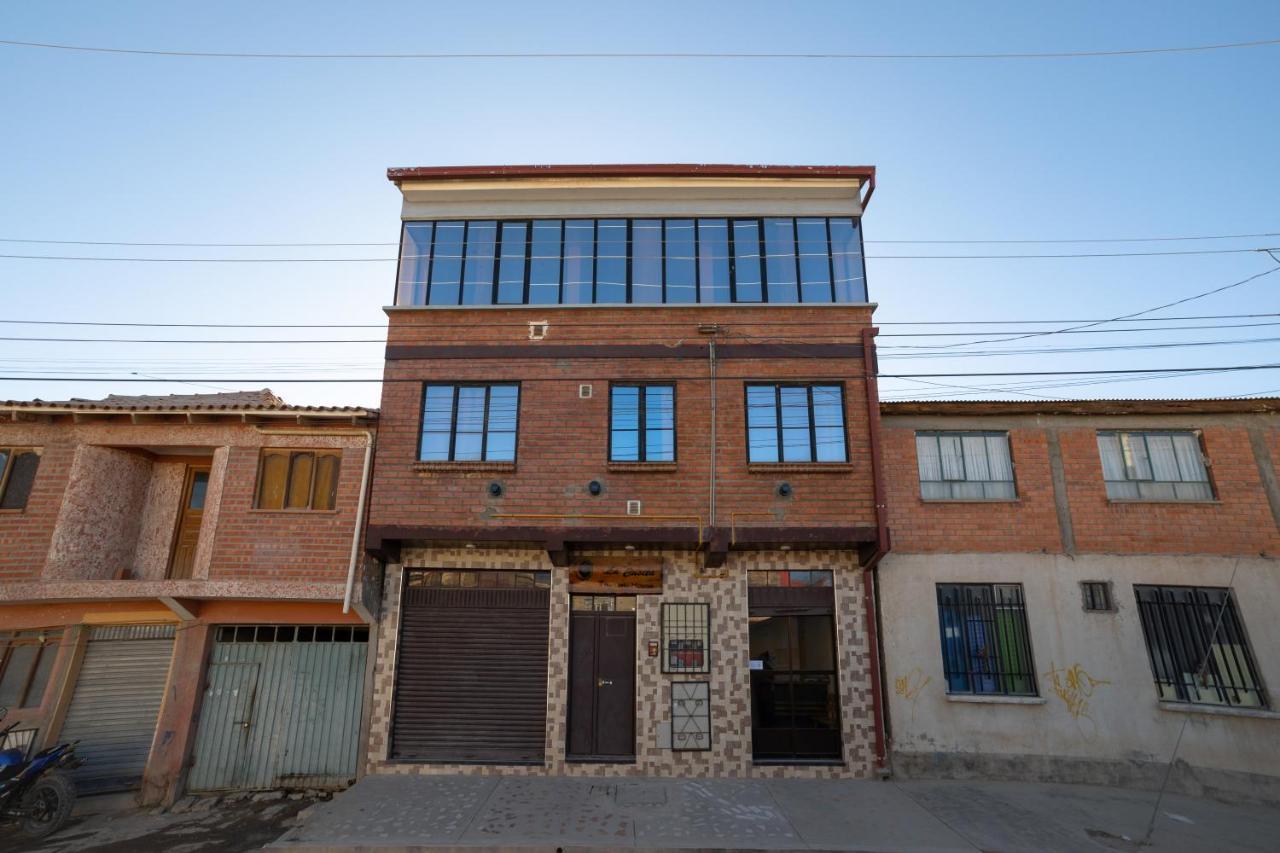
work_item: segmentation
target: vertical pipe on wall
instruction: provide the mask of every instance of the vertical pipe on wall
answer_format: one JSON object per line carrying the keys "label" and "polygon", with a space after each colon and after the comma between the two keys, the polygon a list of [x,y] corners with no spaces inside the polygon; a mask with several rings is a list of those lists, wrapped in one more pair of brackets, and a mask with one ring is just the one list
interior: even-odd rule
{"label": "vertical pipe on wall", "polygon": [[881,645],[876,614],[875,585],[872,574],[890,547],[886,499],[880,452],[880,420],[874,336],[879,332],[874,326],[862,329],[863,353],[867,403],[869,446],[871,461],[877,533],[875,549],[863,568],[865,618],[868,637],[868,650],[875,732],[876,768],[882,772],[886,770],[886,722],[885,718]]}
{"label": "vertical pipe on wall", "polygon": [[365,512],[372,459],[374,440],[373,431],[365,431],[366,442],[357,508],[350,553],[350,557],[342,610],[344,614],[350,612],[353,594],[354,581],[359,554],[359,547],[363,531]]}

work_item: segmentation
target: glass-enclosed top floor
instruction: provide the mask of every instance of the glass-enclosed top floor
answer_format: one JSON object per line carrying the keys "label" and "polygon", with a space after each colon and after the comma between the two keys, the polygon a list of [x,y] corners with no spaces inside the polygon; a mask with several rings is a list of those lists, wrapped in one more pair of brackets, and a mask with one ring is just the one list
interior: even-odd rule
{"label": "glass-enclosed top floor", "polygon": [[741,218],[656,218],[409,221],[404,223],[395,304],[399,306],[756,303],[863,303],[867,298],[859,219],[852,217],[775,217]]}

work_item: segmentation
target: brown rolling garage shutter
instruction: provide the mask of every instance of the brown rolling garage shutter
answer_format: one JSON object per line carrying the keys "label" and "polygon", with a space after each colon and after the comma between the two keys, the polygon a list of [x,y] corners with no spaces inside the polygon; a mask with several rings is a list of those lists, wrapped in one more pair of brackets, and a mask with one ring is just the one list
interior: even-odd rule
{"label": "brown rolling garage shutter", "polygon": [[407,587],[404,591],[392,738],[392,758],[401,759],[506,763],[542,762],[545,742],[549,591],[545,589],[448,589]]}

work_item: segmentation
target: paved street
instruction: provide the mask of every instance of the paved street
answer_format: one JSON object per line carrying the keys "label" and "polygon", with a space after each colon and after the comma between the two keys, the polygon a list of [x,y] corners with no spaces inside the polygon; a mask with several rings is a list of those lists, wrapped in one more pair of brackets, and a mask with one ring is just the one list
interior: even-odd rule
{"label": "paved street", "polygon": [[[310,811],[303,822],[270,847],[274,849],[311,853],[346,851],[405,851],[419,847],[713,849],[908,851],[1061,851],[1136,850],[1150,816],[1155,794],[1104,787],[1010,783],[769,780],[643,780],[374,776]],[[1274,851],[1280,832],[1280,808],[1229,804],[1168,794],[1160,809],[1150,851]]]}

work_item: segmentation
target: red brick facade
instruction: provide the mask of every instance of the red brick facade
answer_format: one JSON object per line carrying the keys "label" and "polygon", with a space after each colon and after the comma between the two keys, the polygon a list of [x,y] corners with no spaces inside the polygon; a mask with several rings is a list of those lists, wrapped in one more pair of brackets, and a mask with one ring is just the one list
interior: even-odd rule
{"label": "red brick facade", "polygon": [[[497,309],[482,311],[392,311],[378,448],[369,522],[374,526],[529,526],[530,520],[491,518],[495,514],[626,514],[626,501],[641,500],[643,516],[698,516],[707,527],[710,461],[709,335],[698,333],[699,324],[717,324],[717,522],[725,531],[732,525],[875,525],[864,362],[860,346],[871,309],[851,306],[753,308],[739,305],[718,307]],[[812,381],[843,384],[849,463],[842,464],[748,465],[746,450],[745,385],[748,381]],[[514,465],[467,463],[417,465],[424,381],[520,381],[517,458]],[[610,382],[673,382],[676,387],[676,463],[649,466],[608,462]],[[423,346],[456,348],[454,355],[402,358]],[[628,352],[625,347],[683,348],[679,357]],[[802,348],[818,344],[842,346],[837,357],[819,357]],[[529,341],[530,320],[550,322],[544,341]],[[695,519],[654,520],[661,524],[692,528]],[[495,500],[486,489],[491,481],[501,482],[505,493]],[[775,491],[783,480],[793,487],[792,497],[779,497]],[[592,479],[604,485],[599,497],[586,492]],[[480,347],[502,347],[497,357],[485,357]],[[590,398],[579,397],[583,384],[591,386]],[[546,520],[542,524],[574,524],[573,520]]]}
{"label": "red brick facade", "polygon": [[[1148,414],[1126,415],[1123,420],[1102,413],[1052,414],[1053,404],[1044,404],[1046,416],[1032,417],[1012,412],[974,416],[982,411],[964,403],[911,404],[910,415],[894,404],[884,405],[885,472],[894,551],[905,553],[1001,553],[1073,551],[1077,553],[1280,555],[1280,536],[1262,472],[1269,467],[1274,473],[1280,454],[1280,428],[1275,413],[1237,414],[1207,401],[1199,413],[1162,414],[1159,404],[1152,404]],[[1112,501],[1107,498],[1096,437],[1098,429],[1133,428],[1200,430],[1215,495],[1213,502]],[[1016,501],[926,501],[921,498],[914,437],[917,430],[975,429],[1008,431],[1017,487]],[[1064,492],[1055,498],[1050,452],[1051,435],[1056,435],[1061,454]],[[1057,505],[1066,502],[1074,548],[1063,541]],[[1270,450],[1269,459],[1259,458],[1250,442],[1250,430],[1258,432]]]}

